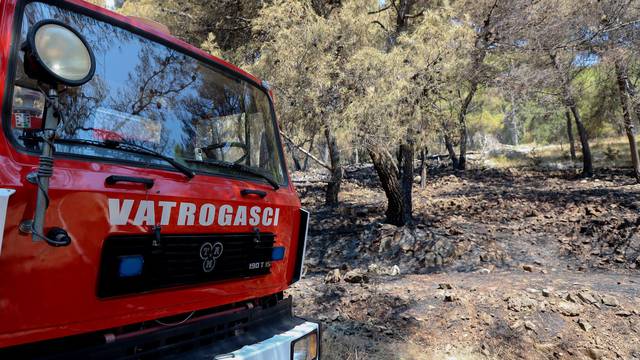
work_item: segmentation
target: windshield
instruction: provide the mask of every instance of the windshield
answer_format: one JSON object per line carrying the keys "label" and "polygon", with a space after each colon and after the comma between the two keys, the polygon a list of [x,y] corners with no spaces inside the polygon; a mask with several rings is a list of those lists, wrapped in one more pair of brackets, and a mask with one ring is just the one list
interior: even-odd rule
{"label": "windshield", "polygon": [[[246,81],[228,76],[217,70],[182,53],[110,24],[51,5],[36,2],[26,5],[21,31],[22,43],[31,25],[43,19],[55,19],[71,25],[85,37],[95,53],[96,71],[93,79],[82,87],[68,89],[59,95],[63,110],[63,121],[58,130],[58,138],[100,141],[115,141],[134,144],[156,151],[195,170],[249,176],[237,168],[216,166],[219,161],[244,165],[280,183],[285,180],[281,156],[277,141],[277,132],[267,94]],[[38,138],[42,124],[44,100],[35,83],[24,74],[21,51],[17,61],[11,125],[13,135],[18,145],[37,152],[41,143]],[[143,165],[167,166],[166,162],[156,157],[78,143],[56,143],[56,152],[77,155],[106,158],[117,161],[138,162]]]}

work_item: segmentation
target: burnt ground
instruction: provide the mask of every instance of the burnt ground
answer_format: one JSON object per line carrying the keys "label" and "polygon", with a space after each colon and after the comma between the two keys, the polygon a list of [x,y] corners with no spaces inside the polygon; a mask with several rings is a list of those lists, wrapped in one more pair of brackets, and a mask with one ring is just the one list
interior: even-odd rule
{"label": "burnt ground", "polygon": [[574,358],[595,359],[640,359],[640,185],[634,185],[626,174],[619,170],[603,170],[593,179],[583,180],[570,173],[523,170],[471,170],[460,174],[445,170],[431,171],[426,189],[414,188],[414,224],[399,228],[384,223],[385,197],[370,166],[347,170],[340,208],[322,206],[323,186],[313,174],[297,174],[297,184],[304,205],[313,212],[305,278],[289,291],[294,297],[296,314],[318,319],[325,325],[324,359],[516,359]]}

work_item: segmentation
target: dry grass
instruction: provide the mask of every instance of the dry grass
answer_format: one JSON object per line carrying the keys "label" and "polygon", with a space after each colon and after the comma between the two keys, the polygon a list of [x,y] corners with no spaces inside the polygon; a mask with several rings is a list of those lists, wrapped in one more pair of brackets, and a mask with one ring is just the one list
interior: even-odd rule
{"label": "dry grass", "polygon": [[[576,149],[579,159],[574,163],[571,162],[567,144],[557,145],[547,145],[525,144],[514,147],[505,148],[504,153],[500,151],[497,153],[485,159],[484,163],[491,167],[502,168],[533,167],[546,166],[567,168],[580,167],[580,149]],[[631,167],[629,148],[628,142],[626,137],[617,137],[615,138],[609,138],[592,140],[591,145],[591,149],[595,167]]]}

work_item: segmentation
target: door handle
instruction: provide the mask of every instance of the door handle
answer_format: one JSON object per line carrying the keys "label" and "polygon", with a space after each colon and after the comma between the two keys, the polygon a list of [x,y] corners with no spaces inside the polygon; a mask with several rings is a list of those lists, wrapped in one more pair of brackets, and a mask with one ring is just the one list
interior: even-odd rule
{"label": "door handle", "polygon": [[266,197],[267,193],[266,192],[261,190],[247,189],[242,189],[240,192],[242,196],[255,195],[260,196],[258,197],[262,198]]}
{"label": "door handle", "polygon": [[125,176],[112,175],[105,178],[105,184],[110,185],[115,185],[116,183],[123,182],[143,184],[148,190],[154,186],[154,180],[149,178]]}

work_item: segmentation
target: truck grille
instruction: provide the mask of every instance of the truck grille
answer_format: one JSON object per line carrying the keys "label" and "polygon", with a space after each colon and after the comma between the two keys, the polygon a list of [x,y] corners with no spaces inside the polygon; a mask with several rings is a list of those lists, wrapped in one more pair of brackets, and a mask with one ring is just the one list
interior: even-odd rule
{"label": "truck grille", "polygon": [[[243,234],[172,235],[159,234],[124,236],[115,236],[108,238],[104,241],[97,293],[99,297],[106,297],[143,292],[169,287],[256,276],[269,274],[274,241],[274,235],[270,233],[245,233]],[[127,264],[122,264],[127,261],[132,262],[134,270]]]}

